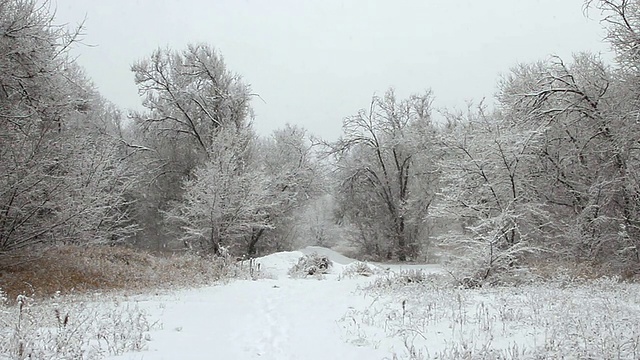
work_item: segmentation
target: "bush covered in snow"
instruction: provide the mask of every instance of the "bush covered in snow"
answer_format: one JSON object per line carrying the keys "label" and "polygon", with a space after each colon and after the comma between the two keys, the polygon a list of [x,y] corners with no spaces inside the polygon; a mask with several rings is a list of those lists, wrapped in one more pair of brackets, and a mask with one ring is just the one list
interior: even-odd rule
{"label": "bush covered in snow", "polygon": [[341,278],[351,278],[361,276],[368,277],[380,272],[380,269],[370,264],[364,262],[356,261],[345,266],[341,274]]}
{"label": "bush covered in snow", "polygon": [[313,276],[319,276],[323,274],[327,274],[332,266],[332,262],[327,256],[319,255],[315,252],[314,254],[306,255],[300,258],[299,258],[298,262],[288,271],[289,276],[296,278],[302,277]]}

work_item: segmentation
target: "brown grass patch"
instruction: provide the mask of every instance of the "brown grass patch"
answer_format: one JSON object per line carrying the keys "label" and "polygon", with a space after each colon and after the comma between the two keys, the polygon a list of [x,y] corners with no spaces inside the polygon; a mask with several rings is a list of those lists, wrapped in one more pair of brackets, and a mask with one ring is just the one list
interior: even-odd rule
{"label": "brown grass patch", "polygon": [[590,261],[584,261],[555,257],[550,257],[547,259],[531,259],[525,263],[533,272],[537,276],[545,280],[552,280],[562,276],[580,281],[600,279],[604,277],[610,277],[614,276],[624,281],[635,282],[640,281],[640,266],[624,266],[624,265]]}
{"label": "brown grass patch", "polygon": [[[25,255],[14,257],[11,265],[0,266],[0,289],[7,294],[8,300],[15,300],[18,295],[24,294],[38,298],[48,297],[57,293],[66,294],[80,292],[114,290],[139,290],[151,288],[164,288],[173,286],[188,287],[210,283],[230,276],[234,270],[220,259],[214,258],[204,258],[189,254],[157,255],[141,250],[123,247],[93,246],[61,246],[48,249],[35,257]],[[22,261],[14,261],[17,257]]]}

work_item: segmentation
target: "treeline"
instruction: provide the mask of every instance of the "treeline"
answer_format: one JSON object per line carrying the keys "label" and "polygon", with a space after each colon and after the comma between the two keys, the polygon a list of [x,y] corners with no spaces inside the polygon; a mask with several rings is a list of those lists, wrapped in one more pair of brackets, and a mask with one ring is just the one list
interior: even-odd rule
{"label": "treeline", "polygon": [[200,253],[219,253],[221,245],[234,253],[254,255],[258,252],[291,248],[294,238],[291,227],[299,209],[322,190],[322,178],[304,129],[292,126],[276,131],[269,138],[259,138],[252,129],[251,90],[239,75],[228,70],[220,54],[208,45],[191,45],[181,51],[160,49],[131,67],[146,110],[128,117],[101,96],[68,52],[77,40],[81,29],[71,30],[55,25],[47,6],[31,0],[0,0],[0,236],[0,253],[5,258],[22,251],[34,251],[53,244],[128,243],[155,250],[187,248]]}
{"label": "treeline", "polygon": [[609,41],[617,56],[614,64],[606,64],[595,54],[581,53],[568,60],[553,57],[545,61],[519,65],[499,81],[495,107],[480,105],[445,114],[446,122],[433,121],[431,92],[398,99],[393,90],[374,97],[368,107],[344,120],[343,135],[334,143],[311,138],[302,127],[288,126],[267,137],[256,136],[250,104],[255,95],[241,76],[228,69],[221,55],[211,46],[196,43],[181,50],[159,49],[131,67],[145,110],[128,116],[101,97],[68,52],[80,32],[55,26],[51,14],[31,0],[0,0],[0,235],[0,255],[62,243],[128,243],[152,249],[186,249],[203,254],[230,252],[238,256],[292,249],[301,242],[331,245],[347,240],[362,256],[410,261],[438,251],[457,256],[471,275],[482,278],[543,257],[603,263],[623,272],[640,266],[640,111],[640,37],[640,4],[626,1],[587,1],[585,7],[603,14]]}
{"label": "treeline", "polygon": [[417,95],[405,100],[395,99],[393,92],[374,98],[369,108],[344,121],[344,137],[331,150],[338,155],[337,168],[342,182],[337,195],[342,216],[357,229],[355,237],[365,251],[380,257],[414,258],[429,245],[436,244],[449,255],[457,256],[458,267],[471,276],[485,279],[497,271],[513,269],[525,261],[553,258],[571,262],[589,262],[607,266],[616,271],[637,272],[640,268],[640,110],[638,81],[640,73],[640,3],[625,1],[590,1],[585,4],[590,11],[602,11],[610,45],[616,53],[615,64],[605,64],[597,54],[578,53],[568,61],[555,57],[539,62],[518,65],[498,83],[496,106],[490,109],[480,104],[465,111],[448,113],[444,124],[433,124],[430,113],[431,94]]}

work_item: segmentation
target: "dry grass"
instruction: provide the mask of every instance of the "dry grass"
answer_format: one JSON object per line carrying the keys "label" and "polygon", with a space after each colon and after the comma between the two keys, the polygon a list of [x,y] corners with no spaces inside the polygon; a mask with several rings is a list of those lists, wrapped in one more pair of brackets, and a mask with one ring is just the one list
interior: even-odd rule
{"label": "dry grass", "polygon": [[640,279],[640,265],[632,266],[613,266],[612,264],[584,261],[573,261],[566,259],[549,258],[543,259],[531,260],[527,262],[527,268],[540,280],[552,280],[557,278],[559,274],[576,281],[596,280],[613,276],[617,277],[621,280],[631,282],[638,282]]}
{"label": "dry grass", "polygon": [[10,301],[22,294],[38,298],[45,298],[58,293],[64,294],[111,290],[138,290],[176,286],[185,287],[210,283],[231,275],[233,268],[220,259],[208,259],[189,254],[167,255],[156,255],[140,250],[122,247],[94,246],[89,247],[69,246],[61,246],[49,249],[38,256],[10,265],[5,265],[0,268],[0,287]]}

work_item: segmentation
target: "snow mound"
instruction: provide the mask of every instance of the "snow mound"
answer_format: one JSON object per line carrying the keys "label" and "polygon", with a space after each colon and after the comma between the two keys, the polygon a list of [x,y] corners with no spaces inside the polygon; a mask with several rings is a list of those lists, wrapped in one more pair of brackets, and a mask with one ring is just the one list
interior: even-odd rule
{"label": "snow mound", "polygon": [[275,278],[288,277],[290,271],[303,257],[315,254],[329,259],[332,263],[330,267],[322,274],[329,275],[334,275],[329,277],[349,278],[379,274],[385,271],[382,267],[369,263],[361,262],[347,257],[331,249],[317,246],[309,246],[298,251],[280,252],[261,257],[255,260],[260,266],[261,273],[268,277]]}
{"label": "snow mound", "polygon": [[306,254],[300,251],[291,251],[289,252],[280,252],[261,257],[256,259],[256,263],[260,265],[261,272],[267,275],[276,277],[287,276],[289,269],[299,262],[297,261]]}
{"label": "snow mound", "polygon": [[347,257],[331,249],[323,247],[315,246],[309,246],[299,251],[306,255],[316,254],[327,257],[335,264],[339,264],[346,265],[355,262],[356,260]]}

